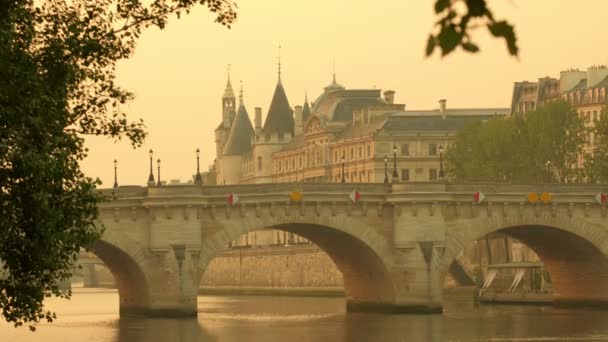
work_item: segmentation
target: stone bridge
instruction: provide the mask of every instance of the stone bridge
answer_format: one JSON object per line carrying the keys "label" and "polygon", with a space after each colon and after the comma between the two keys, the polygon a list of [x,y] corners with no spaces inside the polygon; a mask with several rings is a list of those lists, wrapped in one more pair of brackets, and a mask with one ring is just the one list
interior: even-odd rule
{"label": "stone bridge", "polygon": [[[270,227],[294,233],[311,240],[328,254],[343,274],[348,311],[438,313],[442,311],[442,282],[453,260],[466,245],[491,232],[501,231],[525,243],[539,255],[552,276],[556,304],[578,306],[608,306],[608,222],[606,206],[598,204],[594,198],[602,189],[598,186],[576,185],[461,185],[437,183],[421,184],[277,184],[222,186],[171,185],[159,187],[121,187],[115,190],[101,190],[114,198],[101,204],[99,220],[106,227],[102,239],[89,247],[113,272],[119,291],[121,313],[140,313],[154,315],[196,315],[198,283],[208,264],[229,242],[250,231]],[[531,203],[527,197],[530,192],[551,194],[550,201]],[[347,195],[355,188],[361,193],[361,200],[354,204]],[[473,193],[483,191],[486,199],[480,203],[474,203]],[[238,195],[239,201],[231,206],[226,198],[230,192]],[[302,194],[300,202],[293,202],[290,195],[296,189]]]}

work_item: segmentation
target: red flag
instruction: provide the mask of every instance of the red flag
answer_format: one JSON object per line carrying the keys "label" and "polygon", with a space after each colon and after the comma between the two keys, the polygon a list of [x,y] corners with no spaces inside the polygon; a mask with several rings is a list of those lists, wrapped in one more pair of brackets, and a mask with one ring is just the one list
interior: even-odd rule
{"label": "red flag", "polygon": [[604,204],[608,199],[608,195],[602,192],[599,192],[595,197],[596,202],[598,202],[598,204]]}
{"label": "red flag", "polygon": [[234,205],[238,202],[239,198],[239,196],[235,193],[231,193],[233,192],[229,193],[227,200],[229,205]]}
{"label": "red flag", "polygon": [[485,198],[485,194],[482,192],[476,192],[474,195],[474,201],[477,203],[481,203]]}
{"label": "red flag", "polygon": [[353,203],[355,203],[359,201],[361,197],[361,195],[359,191],[353,190],[349,195],[349,197]]}

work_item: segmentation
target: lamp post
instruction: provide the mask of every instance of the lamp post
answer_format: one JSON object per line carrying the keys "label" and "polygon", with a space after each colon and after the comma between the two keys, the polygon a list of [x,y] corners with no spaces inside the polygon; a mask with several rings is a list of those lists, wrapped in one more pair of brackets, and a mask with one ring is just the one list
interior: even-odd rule
{"label": "lamp post", "polygon": [[160,158],[158,159],[157,160],[157,186],[161,186],[162,185],[161,183],[160,170],[161,162]]}
{"label": "lamp post", "polygon": [[148,183],[147,181],[148,186],[153,186],[155,185],[155,181],[153,173],[153,151],[151,148],[149,151],[149,174]]}
{"label": "lamp post", "polygon": [[341,183],[345,183],[345,157],[343,153],[341,160],[342,164],[342,174]]}
{"label": "lamp post", "polygon": [[200,149],[198,148],[197,147],[196,152],[197,168],[197,172],[195,178],[195,184],[201,185],[202,183],[202,177],[200,171]]}
{"label": "lamp post", "polygon": [[115,158],[113,163],[114,165],[114,183],[113,187],[114,189],[118,188],[117,175],[117,161]]}
{"label": "lamp post", "polygon": [[385,184],[388,183],[388,159],[387,155],[385,155],[384,160],[384,182]]}
{"label": "lamp post", "polygon": [[444,178],[443,161],[442,155],[443,153],[443,148],[441,144],[439,147],[439,148],[440,167],[439,168],[439,178],[442,179]]}
{"label": "lamp post", "polygon": [[394,164],[392,178],[392,182],[394,183],[398,182],[398,176],[396,159],[396,155],[397,149],[396,145],[393,146],[394,160]]}

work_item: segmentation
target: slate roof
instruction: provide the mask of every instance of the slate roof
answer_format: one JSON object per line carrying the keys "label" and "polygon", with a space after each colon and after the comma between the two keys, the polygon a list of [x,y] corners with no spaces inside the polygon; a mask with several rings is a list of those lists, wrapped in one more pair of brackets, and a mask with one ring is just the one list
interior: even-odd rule
{"label": "slate roof", "polygon": [[583,91],[587,89],[587,78],[583,79],[576,85],[571,89],[567,91],[569,92],[574,92],[578,90],[579,90]]}
{"label": "slate roof", "polygon": [[607,76],[599,83],[595,86],[593,87],[596,88],[608,88],[608,76]]}
{"label": "slate roof", "polygon": [[306,120],[307,120],[309,116],[310,118],[311,110],[308,102],[306,98],[302,111],[302,122],[306,122]]}
{"label": "slate roof", "polygon": [[277,133],[281,134],[285,133],[289,133],[293,134],[294,128],[294,124],[293,111],[290,106],[280,79],[276,86],[273,96],[263,128],[262,132],[265,134]]}
{"label": "slate roof", "polygon": [[241,101],[236,115],[233,121],[226,144],[224,148],[223,155],[238,155],[243,154],[251,150],[252,146],[252,139],[254,134],[254,130],[245,107]]}
{"label": "slate roof", "polygon": [[433,116],[428,115],[422,116],[403,115],[403,116],[394,115],[388,116],[381,128],[381,130],[389,133],[396,132],[436,132],[455,131],[461,129],[470,124],[482,120],[488,120],[497,116],[489,114],[487,115],[458,115],[449,115],[444,118],[439,115]]}

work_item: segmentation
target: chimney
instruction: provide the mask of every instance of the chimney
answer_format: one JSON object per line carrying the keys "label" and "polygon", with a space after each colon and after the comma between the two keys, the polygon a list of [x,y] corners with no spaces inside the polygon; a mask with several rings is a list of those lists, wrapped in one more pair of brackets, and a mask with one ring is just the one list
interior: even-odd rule
{"label": "chimney", "polygon": [[391,90],[388,90],[383,93],[385,100],[388,104],[394,104],[395,91]]}
{"label": "chimney", "polygon": [[255,132],[256,134],[260,134],[262,129],[262,120],[261,116],[262,111],[261,107],[255,107],[255,119],[254,117],[255,125]]}
{"label": "chimney", "polygon": [[294,137],[303,133],[303,127],[302,106],[298,105],[299,106],[295,106],[295,118]]}
{"label": "chimney", "polygon": [[439,110],[441,114],[442,118],[444,118],[445,119],[447,115],[447,100],[445,99],[440,99],[439,102]]}

